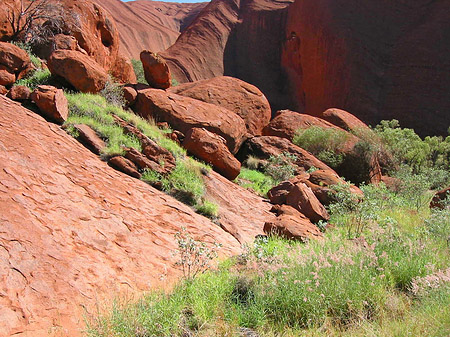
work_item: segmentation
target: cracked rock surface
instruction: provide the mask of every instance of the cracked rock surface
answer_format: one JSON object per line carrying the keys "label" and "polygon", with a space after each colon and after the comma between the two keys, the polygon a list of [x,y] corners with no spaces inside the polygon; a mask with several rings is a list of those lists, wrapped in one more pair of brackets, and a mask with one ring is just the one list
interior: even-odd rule
{"label": "cracked rock surface", "polygon": [[179,273],[174,266],[175,259],[171,252],[177,247],[173,236],[183,225],[197,239],[207,242],[216,241],[223,244],[223,253],[228,255],[240,251],[240,245],[235,238],[205,218],[196,214],[188,207],[142,182],[112,169],[55,124],[47,123],[44,119],[3,96],[0,96],[0,327],[0,336],[45,336],[49,335],[80,336],[84,326],[83,313],[92,313],[118,295],[148,290],[174,279]]}

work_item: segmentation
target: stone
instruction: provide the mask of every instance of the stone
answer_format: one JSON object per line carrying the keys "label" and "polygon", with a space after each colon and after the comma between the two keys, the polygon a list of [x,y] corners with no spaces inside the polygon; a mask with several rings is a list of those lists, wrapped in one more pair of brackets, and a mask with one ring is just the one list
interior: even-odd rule
{"label": "stone", "polygon": [[352,132],[357,135],[363,132],[368,132],[373,133],[367,125],[355,116],[350,113],[346,111],[341,109],[332,108],[328,109],[321,114],[321,118],[345,130]]}
{"label": "stone", "polygon": [[136,166],[133,162],[128,159],[121,156],[117,156],[110,158],[108,161],[108,165],[122,172],[135,178],[140,179],[141,175],[138,171],[138,170]]}
{"label": "stone", "polygon": [[159,122],[168,122],[171,127],[185,134],[193,127],[204,128],[223,137],[232,154],[236,153],[245,139],[247,133],[244,121],[237,115],[227,109],[187,97],[185,97],[157,89],[144,89],[138,91],[138,96],[133,108],[136,113],[145,118],[151,118]]}
{"label": "stone", "polygon": [[137,96],[137,92],[131,84],[128,84],[122,87],[124,97],[126,104],[126,106],[132,106],[136,100]]}
{"label": "stone", "polygon": [[277,207],[274,211],[278,214],[274,221],[266,222],[264,225],[264,232],[268,235],[277,235],[290,240],[306,241],[309,239],[323,239],[323,233],[304,215],[290,206],[282,205],[281,207]]}
{"label": "stone", "polygon": [[225,140],[221,137],[203,128],[191,128],[186,134],[183,143],[183,147],[190,153],[205,162],[212,165],[214,169],[228,179],[233,180],[239,175],[241,166],[240,162],[233,156],[225,144]]}
{"label": "stone", "polygon": [[6,95],[8,92],[8,90],[5,86],[1,85],[0,86],[0,95]]}
{"label": "stone", "polygon": [[17,74],[26,69],[31,67],[31,61],[27,53],[27,52],[13,44],[5,42],[0,42],[0,65],[7,67],[8,71],[12,73]]}
{"label": "stone", "polygon": [[297,158],[294,164],[305,171],[306,171],[313,167],[320,169],[330,170],[333,171],[331,168],[307,151],[293,144],[287,139],[274,136],[259,136],[248,139],[244,144],[237,158],[242,161],[250,155],[263,159],[267,159],[271,156],[276,156],[286,152],[296,156]]}
{"label": "stone", "polygon": [[98,93],[104,88],[106,83],[109,79],[107,72],[97,63],[90,57],[77,51],[67,50],[58,50],[52,53],[48,61],[48,68],[53,75],[57,75],[64,78],[66,80],[76,89],[85,93]]}
{"label": "stone", "polygon": [[242,118],[246,125],[248,133],[254,136],[261,135],[264,127],[270,122],[271,116],[271,109],[269,103],[263,93],[256,87],[239,79],[227,76],[222,76],[194,82],[186,83],[170,88],[170,92],[200,100],[204,102],[223,107],[233,112]]}
{"label": "stone", "polygon": [[317,222],[321,220],[328,221],[330,217],[328,213],[324,207],[317,198],[309,187],[308,187],[303,183],[301,182],[294,185],[294,186],[289,193],[286,198],[286,204],[293,207],[302,213],[307,217],[313,222]]}
{"label": "stone", "polygon": [[133,148],[125,148],[126,154],[125,152],[125,157],[135,164],[139,171],[150,170],[163,174],[167,172],[166,171],[159,163],[154,161],[150,159],[142,153],[137,150]]}
{"label": "stone", "polygon": [[28,87],[20,85],[14,85],[9,91],[7,95],[7,97],[13,100],[18,101],[24,101],[29,100],[31,95],[31,91]]}
{"label": "stone", "polygon": [[267,195],[271,203],[274,204],[281,205],[286,203],[286,199],[288,195],[293,188],[295,184],[291,181],[284,181],[279,184],[268,191]]}
{"label": "stone", "polygon": [[438,208],[443,209],[444,207],[443,201],[446,200],[450,200],[450,186],[448,187],[443,189],[435,193],[430,203],[430,207],[433,208]]}
{"label": "stone", "polygon": [[16,81],[16,75],[12,72],[11,72],[7,66],[0,64],[0,85],[7,86],[9,87],[10,86]]}
{"label": "stone", "polygon": [[171,85],[171,75],[168,66],[163,57],[157,54],[147,50],[141,51],[140,57],[144,70],[145,79],[151,87],[159,89],[168,89]]}
{"label": "stone", "polygon": [[77,139],[82,143],[89,149],[94,153],[98,155],[102,153],[102,151],[106,146],[105,142],[100,138],[94,130],[87,125],[83,124],[74,124],[73,126],[78,133]]}
{"label": "stone", "polygon": [[48,118],[60,124],[64,123],[68,116],[68,102],[66,98],[62,89],[58,89],[52,86],[44,85],[40,85],[32,92],[31,97],[32,101],[36,104],[43,115]]}

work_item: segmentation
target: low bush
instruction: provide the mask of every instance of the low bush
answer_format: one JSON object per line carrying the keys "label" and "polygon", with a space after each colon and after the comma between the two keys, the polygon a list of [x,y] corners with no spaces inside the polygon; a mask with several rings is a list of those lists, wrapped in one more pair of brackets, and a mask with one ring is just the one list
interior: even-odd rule
{"label": "low bush", "polygon": [[30,90],[34,90],[37,86],[42,85],[46,85],[51,84],[52,75],[48,69],[38,69],[28,76],[24,78],[19,80],[14,84],[19,85],[27,86]]}
{"label": "low bush", "polygon": [[272,187],[276,185],[273,178],[259,171],[243,167],[242,166],[239,176],[236,178],[236,182],[241,186],[252,190],[261,196],[266,197],[268,192]]}
{"label": "low bush", "polygon": [[131,59],[131,61],[138,83],[148,84],[148,83],[145,78],[143,66],[141,61],[136,59]]}

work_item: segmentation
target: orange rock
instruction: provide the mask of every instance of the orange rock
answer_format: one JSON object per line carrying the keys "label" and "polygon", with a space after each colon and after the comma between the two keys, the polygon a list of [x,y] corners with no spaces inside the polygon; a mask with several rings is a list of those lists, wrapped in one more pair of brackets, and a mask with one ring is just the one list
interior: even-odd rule
{"label": "orange rock", "polygon": [[60,124],[64,123],[68,116],[68,103],[67,99],[64,94],[63,90],[55,88],[56,87],[45,85],[40,85],[32,92],[31,97],[32,101],[36,103],[42,114],[46,117]]}
{"label": "orange rock", "polygon": [[117,156],[110,158],[108,161],[108,165],[132,177],[139,179],[141,178],[141,174],[139,173],[137,168],[135,164],[130,160],[121,156]]}
{"label": "orange rock", "polygon": [[87,125],[83,124],[76,124],[72,126],[77,130],[78,134],[77,139],[82,143],[94,153],[99,155],[106,146],[105,142],[100,138],[94,130]]}
{"label": "orange rock", "polygon": [[9,91],[7,95],[7,97],[13,100],[20,101],[25,101],[30,99],[31,91],[28,87],[20,85],[14,85]]}
{"label": "orange rock", "polygon": [[276,207],[274,210],[278,215],[275,220],[264,224],[264,232],[268,235],[272,234],[281,236],[287,239],[303,241],[310,239],[323,239],[323,234],[306,216],[290,206],[283,205],[280,207]]}
{"label": "orange rock", "polygon": [[161,89],[168,89],[171,85],[171,75],[167,64],[163,58],[157,54],[154,53],[147,50],[141,51],[140,58],[143,66],[145,78],[149,85],[154,88]]}
{"label": "orange rock", "polygon": [[0,64],[0,85],[7,86],[9,87],[10,86],[16,81],[16,77],[14,73],[10,71],[8,67],[4,65]]}
{"label": "orange rock", "polygon": [[329,215],[324,207],[316,197],[310,188],[305,185],[305,184],[301,182],[294,185],[294,186],[289,193],[286,198],[286,204],[293,207],[302,213],[307,217],[313,222],[317,222],[320,220],[329,220]]}
{"label": "orange rock", "polygon": [[17,74],[31,66],[31,62],[29,57],[27,53],[22,49],[10,43],[0,42],[0,64],[6,67],[9,72]]}
{"label": "orange rock", "polygon": [[90,93],[97,93],[103,89],[109,78],[107,72],[90,57],[79,52],[70,50],[56,50],[50,57],[48,61],[48,67],[52,74],[60,76],[67,80],[71,85],[81,92]]}
{"label": "orange rock", "polygon": [[[176,264],[177,258],[171,253],[178,247],[173,235],[184,227],[194,238],[210,245],[214,242],[222,243],[221,255],[228,256],[241,253],[240,243],[220,227],[182,203],[142,182],[113,169],[76,141],[57,125],[46,122],[41,116],[0,95],[0,221],[1,225],[0,242],[0,336],[7,336],[24,334],[35,337],[45,337],[52,330],[63,336],[81,337],[85,328],[85,317],[96,317],[99,302],[107,306],[116,298],[133,297],[162,286],[167,287],[174,283],[182,273]],[[249,199],[248,211],[257,203]],[[244,238],[254,239],[248,231]],[[261,230],[264,222],[257,224]],[[240,211],[237,207],[234,211],[237,215]],[[225,183],[234,184],[222,178]]]}
{"label": "orange rock", "polygon": [[183,145],[190,153],[205,162],[212,165],[214,169],[228,179],[233,180],[239,175],[241,167],[240,163],[230,152],[225,144],[225,140],[221,137],[203,128],[193,128],[186,133]]}
{"label": "orange rock", "polygon": [[450,186],[448,187],[437,192],[436,192],[431,201],[430,206],[432,208],[439,208],[443,209],[444,207],[443,201],[447,199],[450,199]]}
{"label": "orange rock", "polygon": [[252,135],[261,135],[263,128],[270,122],[271,116],[271,109],[268,101],[261,91],[256,87],[239,79],[226,76],[222,76],[206,80],[203,80],[190,83],[181,84],[170,89],[171,92],[200,100],[204,102],[220,106],[234,112],[244,120],[248,131]]}
{"label": "orange rock", "polygon": [[361,132],[369,132],[373,133],[367,125],[355,116],[348,112],[344,110],[333,108],[328,109],[322,113],[321,117],[332,124],[341,128],[345,130],[353,132],[357,135]]}
{"label": "orange rock", "polygon": [[226,141],[227,146],[233,154],[237,152],[244,140],[246,133],[246,129],[244,121],[237,115],[227,109],[186,97],[156,89],[145,89],[143,90],[138,90],[138,96],[133,108],[138,114],[145,118],[152,118],[158,121],[168,122],[173,128],[185,133],[190,129],[194,127],[202,127],[223,137]]}

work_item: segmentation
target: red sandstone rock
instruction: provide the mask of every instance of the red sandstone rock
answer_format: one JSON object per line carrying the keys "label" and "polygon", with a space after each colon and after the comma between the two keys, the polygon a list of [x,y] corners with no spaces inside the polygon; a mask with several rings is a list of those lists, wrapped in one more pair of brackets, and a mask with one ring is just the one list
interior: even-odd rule
{"label": "red sandstone rock", "polygon": [[7,97],[13,100],[18,101],[25,101],[30,99],[31,91],[28,87],[20,85],[14,85],[9,91],[7,95]]}
{"label": "red sandstone rock", "polygon": [[248,132],[252,135],[261,135],[263,128],[270,122],[271,114],[270,106],[266,98],[259,89],[252,85],[236,78],[223,76],[205,80],[189,83],[181,84],[170,89],[171,92],[196,99],[226,108],[240,116],[245,122]]}
{"label": "red sandstone rock", "polygon": [[140,57],[144,70],[145,79],[151,87],[159,89],[168,89],[171,85],[171,75],[168,66],[163,57],[147,50],[141,51]]}
{"label": "red sandstone rock", "polygon": [[202,127],[223,137],[226,141],[228,147],[233,154],[236,153],[243,141],[246,134],[246,129],[244,121],[237,115],[227,109],[186,97],[156,89],[138,90],[137,100],[133,108],[138,114],[145,118],[152,118],[158,121],[164,121],[169,123],[173,128],[185,133],[190,129],[194,127]]}
{"label": "red sandstone rock", "polygon": [[141,174],[139,173],[137,168],[135,164],[130,160],[121,156],[115,156],[117,157],[113,157],[108,160],[108,165],[122,172],[135,178],[139,179],[141,178]]}
{"label": "red sandstone rock", "polygon": [[64,123],[68,116],[68,103],[67,99],[64,94],[63,90],[52,87],[54,86],[40,85],[35,89],[31,95],[31,99],[35,102],[38,107],[43,115],[60,124]]}
{"label": "red sandstone rock", "polygon": [[5,86],[1,85],[0,86],[0,95],[6,95],[8,92],[8,90]]}
{"label": "red sandstone rock", "polygon": [[31,62],[29,57],[27,53],[22,49],[10,43],[0,42],[0,64],[5,66],[8,70],[10,72],[17,74],[31,66]]}
{"label": "red sandstone rock", "polygon": [[129,85],[126,85],[122,88],[125,101],[127,106],[132,106],[136,100],[137,96],[137,92],[134,88],[133,86],[128,84]]}
{"label": "red sandstone rock", "polygon": [[94,130],[87,125],[83,124],[76,124],[72,126],[74,127],[78,133],[77,139],[82,143],[94,153],[99,155],[106,146],[105,142],[100,138]]}
{"label": "red sandstone rock", "polygon": [[363,122],[355,116],[348,112],[344,110],[332,108],[328,109],[322,113],[321,117],[327,121],[345,130],[353,132],[354,134],[358,135],[362,132],[371,132],[369,127]]}
{"label": "red sandstone rock", "polygon": [[226,146],[225,141],[223,138],[202,128],[193,128],[186,133],[183,145],[190,153],[205,162],[212,165],[214,169],[228,179],[233,180],[239,175],[241,166],[240,162],[232,155]]}
{"label": "red sandstone rock", "polygon": [[97,93],[103,89],[109,77],[105,70],[90,57],[79,52],[68,50],[56,50],[50,57],[48,63],[49,69],[53,75],[57,75],[62,77],[78,90],[82,92]]}
{"label": "red sandstone rock", "polygon": [[[27,335],[35,337],[47,337],[50,330],[65,336],[81,337],[85,328],[85,317],[96,317],[99,303],[109,303],[117,297],[138,295],[158,287],[173,284],[181,272],[172,253],[177,247],[174,235],[183,225],[195,239],[211,244],[215,241],[222,244],[221,254],[229,256],[240,253],[240,243],[221,228],[174,199],[142,182],[113,169],[76,141],[58,126],[47,122],[41,116],[0,95],[0,161],[2,165],[0,172],[0,303],[0,336]],[[236,221],[245,220],[244,215],[238,216],[239,208],[235,208]],[[248,213],[256,203],[251,199]],[[251,239],[254,231],[242,237]],[[262,228],[264,222],[253,225]],[[254,218],[248,224],[253,224]]]}
{"label": "red sandstone rock", "polygon": [[159,173],[166,173],[166,170],[157,162],[148,158],[148,157],[133,148],[126,148],[125,151],[126,151],[125,158],[128,159],[135,164],[137,168],[141,171],[148,169],[149,170],[155,171]]}
{"label": "red sandstone rock", "polygon": [[136,84],[137,80],[131,61],[123,56],[124,55],[119,54],[116,59],[113,67],[110,71],[113,77],[117,81],[121,83],[131,83]]}
{"label": "red sandstone rock", "polygon": [[278,111],[274,119],[265,127],[263,131],[263,135],[268,136],[275,136],[285,138],[292,140],[296,133],[300,129],[307,129],[312,126],[315,126],[327,129],[331,128],[338,130],[343,130],[328,122],[320,118],[288,110],[282,110]]}
{"label": "red sandstone rock", "polygon": [[14,73],[10,71],[8,67],[4,65],[0,64],[0,85],[6,86],[10,86],[16,81],[16,77]]}
{"label": "red sandstone rock", "polygon": [[274,211],[278,214],[277,218],[273,221],[264,223],[264,232],[269,235],[278,235],[287,239],[294,240],[305,241],[309,239],[323,239],[323,234],[307,217],[290,206],[283,205],[280,207],[276,207]]}
{"label": "red sandstone rock", "polygon": [[311,153],[293,144],[288,139],[272,136],[262,136],[258,137],[254,137],[248,140],[243,146],[243,148],[240,154],[246,157],[250,155],[267,160],[271,156],[276,156],[286,152],[296,156],[297,158],[295,164],[306,171],[312,167],[333,171],[332,169],[312,155]]}
{"label": "red sandstone rock", "polygon": [[137,1],[125,2],[114,0],[95,0],[96,3],[108,10],[114,19],[119,32],[120,42],[120,50],[126,57],[130,58],[139,59],[140,52],[145,49],[151,50],[155,52],[159,52],[164,50],[171,46],[176,40],[180,33],[194,20],[197,15],[208,3],[181,3],[169,2]]}
{"label": "red sandstone rock", "polygon": [[233,236],[241,243],[249,242],[253,242],[256,236],[264,234],[263,229],[265,222],[274,220],[275,216],[270,211],[272,205],[264,199],[223,177],[215,171],[211,171],[209,174],[203,177],[206,188],[206,198],[216,203],[219,207],[218,212],[220,227]]}
{"label": "red sandstone rock", "polygon": [[286,204],[293,207],[302,213],[307,217],[313,222],[317,222],[320,220],[329,220],[329,215],[325,208],[319,201],[314,194],[311,189],[301,182],[296,184],[289,193],[286,198]]}
{"label": "red sandstone rock", "polygon": [[267,195],[269,199],[272,204],[281,205],[286,203],[286,200],[287,196],[293,188],[295,184],[291,181],[284,181],[279,184],[268,191]]}

